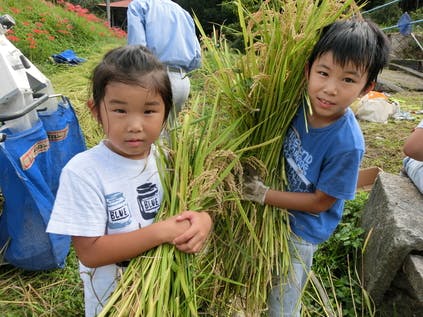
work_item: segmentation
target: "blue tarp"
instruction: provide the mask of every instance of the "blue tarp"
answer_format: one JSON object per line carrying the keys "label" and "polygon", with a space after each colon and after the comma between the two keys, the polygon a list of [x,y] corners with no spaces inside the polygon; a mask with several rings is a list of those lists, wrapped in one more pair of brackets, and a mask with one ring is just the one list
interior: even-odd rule
{"label": "blue tarp", "polygon": [[77,65],[81,63],[86,61],[86,59],[77,56],[75,52],[71,49],[67,49],[57,54],[53,54],[52,56],[53,60],[57,63],[61,63],[73,65]]}
{"label": "blue tarp", "polygon": [[403,35],[410,35],[412,31],[411,21],[412,21],[410,16],[409,16],[407,12],[405,12],[400,18],[397,25],[399,29],[399,32]]}

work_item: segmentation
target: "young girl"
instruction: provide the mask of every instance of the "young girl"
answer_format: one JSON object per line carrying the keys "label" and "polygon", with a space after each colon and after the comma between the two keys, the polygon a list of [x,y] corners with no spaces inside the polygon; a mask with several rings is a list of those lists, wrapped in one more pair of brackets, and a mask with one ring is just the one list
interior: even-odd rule
{"label": "young girl", "polygon": [[94,70],[92,78],[92,99],[88,104],[91,111],[103,128],[106,138],[96,146],[72,158],[62,171],[58,192],[47,231],[51,233],[70,235],[80,263],[80,275],[84,283],[85,307],[85,317],[91,317],[99,313],[113,291],[120,276],[121,268],[128,264],[128,260],[164,243],[172,243],[181,251],[191,253],[199,252],[211,229],[212,223],[210,216],[205,212],[186,211],[177,216],[153,223],[162,201],[163,191],[156,162],[157,151],[154,144],[159,137],[172,105],[172,92],[166,69],[144,46],[127,46],[111,50]]}

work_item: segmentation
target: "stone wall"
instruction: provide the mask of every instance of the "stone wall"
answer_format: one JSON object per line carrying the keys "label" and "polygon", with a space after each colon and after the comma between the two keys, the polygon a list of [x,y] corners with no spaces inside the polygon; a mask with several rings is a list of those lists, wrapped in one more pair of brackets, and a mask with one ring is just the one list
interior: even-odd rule
{"label": "stone wall", "polygon": [[368,237],[368,241],[363,258],[363,278],[364,286],[376,304],[379,316],[392,316],[411,317],[423,316],[423,196],[407,177],[381,172],[376,180],[363,211],[362,220],[362,225]]}

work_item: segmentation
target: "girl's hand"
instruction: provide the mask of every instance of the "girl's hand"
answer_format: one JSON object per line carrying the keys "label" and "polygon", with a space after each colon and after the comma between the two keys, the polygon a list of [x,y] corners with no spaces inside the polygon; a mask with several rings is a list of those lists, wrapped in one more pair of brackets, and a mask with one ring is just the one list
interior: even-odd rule
{"label": "girl's hand", "polygon": [[174,239],[173,242],[177,249],[186,253],[197,253],[202,249],[212,227],[212,220],[209,214],[205,212],[184,211],[184,212],[177,216],[177,221],[184,221],[189,220],[191,224],[190,228],[184,233]]}
{"label": "girl's hand", "polygon": [[189,219],[179,219],[180,215],[176,216],[172,216],[164,220],[157,223],[161,226],[160,231],[162,235],[162,243],[167,243],[174,244],[174,240],[188,231],[191,226],[191,223]]}

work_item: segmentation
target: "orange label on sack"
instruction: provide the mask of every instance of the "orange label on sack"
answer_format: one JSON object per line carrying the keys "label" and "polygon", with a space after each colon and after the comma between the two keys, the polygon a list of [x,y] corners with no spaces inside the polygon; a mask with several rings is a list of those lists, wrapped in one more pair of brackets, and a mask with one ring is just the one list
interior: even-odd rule
{"label": "orange label on sack", "polygon": [[45,152],[49,149],[49,141],[47,138],[43,140],[41,140],[36,143],[25,153],[20,157],[21,167],[25,170],[29,169],[33,164],[38,154]]}
{"label": "orange label on sack", "polygon": [[53,131],[49,131],[47,132],[48,138],[50,142],[57,142],[66,139],[69,129],[69,125],[67,125],[64,129],[60,130]]}

